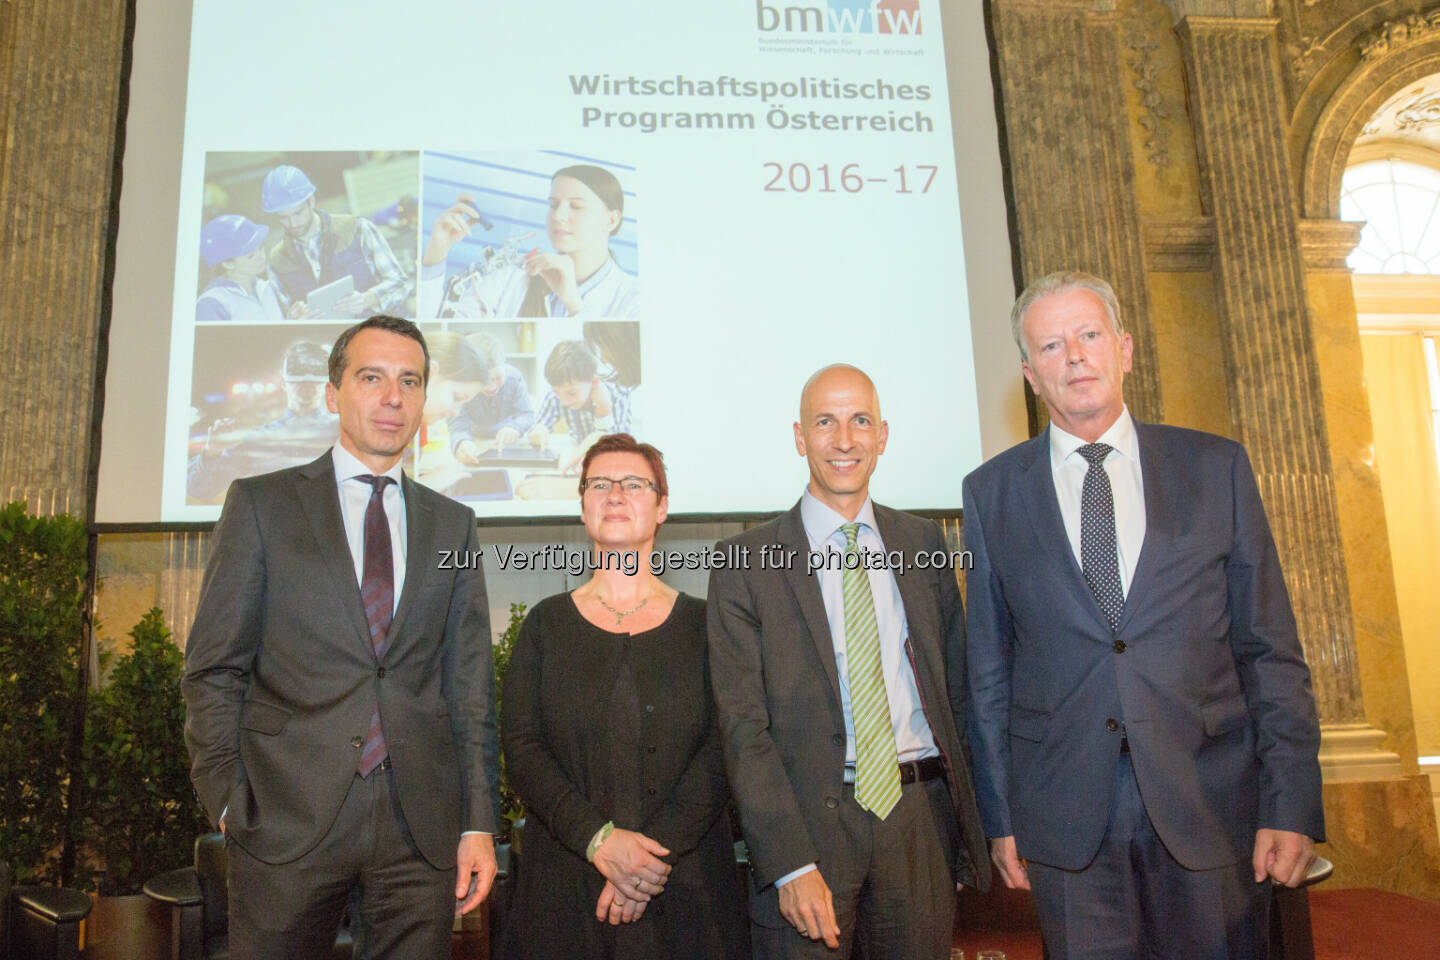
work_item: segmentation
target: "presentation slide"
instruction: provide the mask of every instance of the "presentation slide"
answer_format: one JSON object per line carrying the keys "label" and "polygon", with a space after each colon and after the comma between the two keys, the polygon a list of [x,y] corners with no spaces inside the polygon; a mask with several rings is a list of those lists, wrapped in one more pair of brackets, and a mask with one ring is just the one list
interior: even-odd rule
{"label": "presentation slide", "polygon": [[[213,521],[231,480],[310,461],[337,440],[337,417],[326,406],[327,357],[338,334],[359,318],[383,312],[417,323],[433,355],[422,428],[405,456],[408,472],[488,518],[574,517],[579,456],[597,435],[624,430],[662,449],[669,469],[672,513],[711,515],[782,510],[800,494],[807,473],[791,438],[802,383],[819,366],[849,361],[875,378],[891,436],[875,482],[885,501],[901,508],[958,509],[960,478],[983,459],[966,247],[994,241],[967,235],[957,156],[995,153],[994,130],[954,131],[940,3],[923,0],[817,0],[797,5],[739,0],[702,4],[537,0],[526,3],[197,1],[192,4],[175,216],[158,512],[125,520]],[[1009,296],[1008,242],[993,272],[977,281]],[[122,219],[121,269],[142,261]],[[168,244],[155,244],[151,270],[169,272]]]}

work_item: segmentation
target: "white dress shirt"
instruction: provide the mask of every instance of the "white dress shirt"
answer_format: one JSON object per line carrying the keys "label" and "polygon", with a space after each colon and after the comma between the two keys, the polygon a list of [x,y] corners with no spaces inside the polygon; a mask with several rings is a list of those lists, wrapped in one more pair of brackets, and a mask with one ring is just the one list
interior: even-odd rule
{"label": "white dress shirt", "polygon": [[[1115,511],[1118,562],[1122,588],[1127,597],[1144,540],[1146,524],[1142,474],[1138,440],[1128,408],[1123,408],[1120,416],[1097,440],[1112,447],[1103,464],[1111,485]],[[1049,427],[1052,474],[1064,526],[1076,563],[1083,566],[1081,548],[1081,494],[1088,463],[1078,451],[1087,442],[1061,429],[1052,422]]]}
{"label": "white dress shirt", "polygon": [[[908,762],[940,755],[927,721],[910,660],[903,650],[909,633],[903,603],[894,572],[878,563],[867,570],[880,640],[881,664],[899,762]],[[843,568],[837,563],[826,563],[813,573],[819,583],[836,659],[846,737],[845,765],[854,767],[856,755],[855,736],[847,665],[845,621],[843,605]],[[812,552],[833,551],[842,555],[847,541],[841,526],[849,521],[812,495],[807,488],[801,499],[801,519]],[[858,523],[857,546],[861,551],[885,552],[885,546],[877,529],[872,501],[867,497],[854,522]],[[776,880],[777,887],[817,867],[808,864]]]}
{"label": "white dress shirt", "polygon": [[[331,448],[343,522],[358,584],[363,584],[364,556],[364,518],[373,489],[370,483],[356,478],[362,475],[372,475],[373,471],[338,443]],[[382,475],[393,478],[394,482],[387,485],[383,495],[383,502],[389,526],[393,559],[393,602],[397,609],[405,578],[406,529],[401,466],[398,461]]]}

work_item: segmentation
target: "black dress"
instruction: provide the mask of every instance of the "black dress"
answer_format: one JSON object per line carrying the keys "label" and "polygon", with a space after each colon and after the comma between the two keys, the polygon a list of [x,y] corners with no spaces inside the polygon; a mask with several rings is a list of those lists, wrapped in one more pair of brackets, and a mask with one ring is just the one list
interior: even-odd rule
{"label": "black dress", "polygon": [[[506,769],[527,810],[516,889],[505,931],[503,958],[666,958],[742,960],[750,956],[748,927],[727,810],[728,793],[709,680],[704,602],[681,593],[669,617],[656,628],[634,635],[608,632],[584,620],[568,593],[542,600],[527,616],[513,650],[502,698],[501,726]],[[640,921],[615,927],[595,919],[595,906],[606,881],[584,855],[594,832],[611,819],[617,827],[638,831],[668,847],[673,868],[664,892],[650,902]]]}

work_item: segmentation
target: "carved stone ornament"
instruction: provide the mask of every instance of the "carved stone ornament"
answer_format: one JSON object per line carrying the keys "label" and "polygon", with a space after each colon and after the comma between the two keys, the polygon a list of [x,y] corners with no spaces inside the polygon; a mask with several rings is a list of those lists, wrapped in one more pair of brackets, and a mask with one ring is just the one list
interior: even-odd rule
{"label": "carved stone ornament", "polygon": [[1401,48],[1440,35],[1440,8],[1423,14],[1413,14],[1399,20],[1388,21],[1361,36],[1358,45],[1362,60],[1370,60],[1385,56]]}
{"label": "carved stone ornament", "polygon": [[1425,91],[1411,102],[1405,105],[1396,113],[1394,122],[1397,130],[1422,130],[1440,124],[1440,91]]}
{"label": "carved stone ornament", "polygon": [[1126,36],[1125,45],[1135,55],[1129,58],[1129,66],[1135,78],[1132,82],[1139,94],[1140,103],[1144,111],[1137,121],[1147,134],[1144,145],[1147,160],[1161,172],[1171,163],[1168,148],[1168,130],[1165,123],[1171,116],[1157,85],[1162,70],[1153,62],[1152,55],[1160,46],[1140,28],[1135,28]]}

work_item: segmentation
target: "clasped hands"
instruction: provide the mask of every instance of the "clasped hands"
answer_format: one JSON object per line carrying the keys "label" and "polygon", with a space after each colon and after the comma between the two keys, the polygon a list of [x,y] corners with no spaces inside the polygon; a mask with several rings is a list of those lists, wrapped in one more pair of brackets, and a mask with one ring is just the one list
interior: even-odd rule
{"label": "clasped hands", "polygon": [[596,918],[614,925],[633,922],[641,917],[649,901],[663,891],[671,870],[671,865],[658,858],[669,855],[670,851],[659,843],[641,833],[615,828],[596,851],[592,862],[607,880],[596,905]]}

